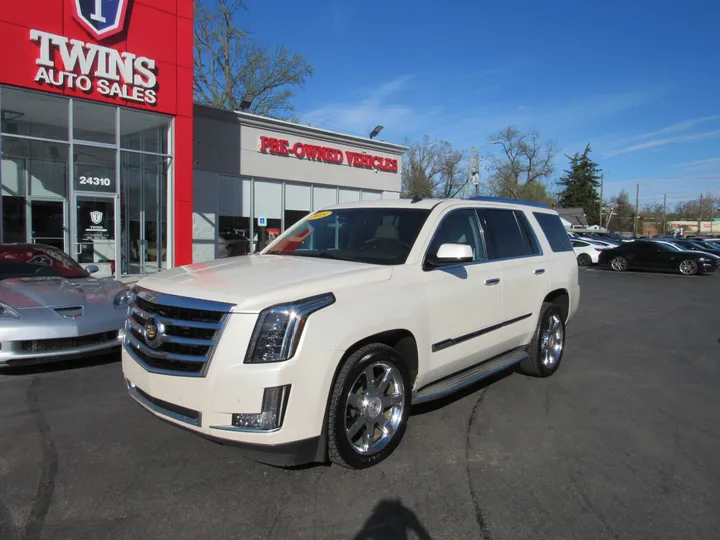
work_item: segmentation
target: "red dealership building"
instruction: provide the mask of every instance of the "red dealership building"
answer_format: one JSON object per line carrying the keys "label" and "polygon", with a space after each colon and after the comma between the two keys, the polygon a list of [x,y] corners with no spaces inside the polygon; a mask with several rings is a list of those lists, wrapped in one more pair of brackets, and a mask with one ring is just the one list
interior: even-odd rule
{"label": "red dealership building", "polygon": [[399,197],[403,146],[233,111],[221,110],[193,103],[193,0],[27,0],[6,3],[0,11],[0,132],[2,203],[0,210],[0,240],[5,243],[34,242],[57,246],[84,264],[98,264],[105,275],[136,276],[220,256],[224,244],[244,238],[249,253],[314,209],[344,201]]}

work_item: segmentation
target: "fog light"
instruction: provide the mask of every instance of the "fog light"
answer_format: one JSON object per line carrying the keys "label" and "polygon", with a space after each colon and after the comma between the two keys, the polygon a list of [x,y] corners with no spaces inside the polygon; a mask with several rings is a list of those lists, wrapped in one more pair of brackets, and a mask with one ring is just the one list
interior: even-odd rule
{"label": "fog light", "polygon": [[289,395],[291,385],[284,385],[286,386],[267,388],[264,390],[261,413],[251,413],[232,414],[232,425],[236,427],[251,430],[267,431],[279,429],[282,425]]}

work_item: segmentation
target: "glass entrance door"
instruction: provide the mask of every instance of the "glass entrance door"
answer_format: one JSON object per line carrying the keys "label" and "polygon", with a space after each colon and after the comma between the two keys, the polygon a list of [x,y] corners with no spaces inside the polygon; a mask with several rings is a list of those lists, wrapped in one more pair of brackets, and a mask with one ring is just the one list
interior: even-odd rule
{"label": "glass entrance door", "polygon": [[28,221],[30,227],[28,236],[31,243],[38,243],[53,246],[65,252],[65,203],[60,201],[29,200],[30,219]]}
{"label": "glass entrance door", "polygon": [[115,197],[83,195],[76,195],[77,242],[74,255],[77,261],[84,266],[91,264],[97,265],[100,269],[97,277],[108,277],[113,275],[115,271],[116,243],[115,238]]}

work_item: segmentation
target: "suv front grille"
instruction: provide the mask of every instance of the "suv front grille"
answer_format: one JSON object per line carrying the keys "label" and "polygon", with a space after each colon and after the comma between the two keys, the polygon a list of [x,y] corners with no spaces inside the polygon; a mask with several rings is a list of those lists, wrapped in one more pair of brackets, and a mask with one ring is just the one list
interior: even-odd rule
{"label": "suv front grille", "polygon": [[141,364],[149,371],[172,375],[201,377],[205,376],[211,358],[229,313],[234,304],[229,304],[156,293],[136,286],[136,298],[130,308],[126,324],[126,347]]}

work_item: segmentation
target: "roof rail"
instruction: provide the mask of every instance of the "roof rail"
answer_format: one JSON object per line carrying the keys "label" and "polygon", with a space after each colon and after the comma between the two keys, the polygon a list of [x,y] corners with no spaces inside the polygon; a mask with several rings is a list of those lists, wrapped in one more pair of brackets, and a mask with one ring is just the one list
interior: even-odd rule
{"label": "roof rail", "polygon": [[505,203],[516,204],[539,207],[542,208],[550,208],[547,204],[531,201],[516,199],[503,198],[499,197],[481,196],[477,196],[475,197],[469,197],[467,200],[483,201],[488,202],[496,202]]}

